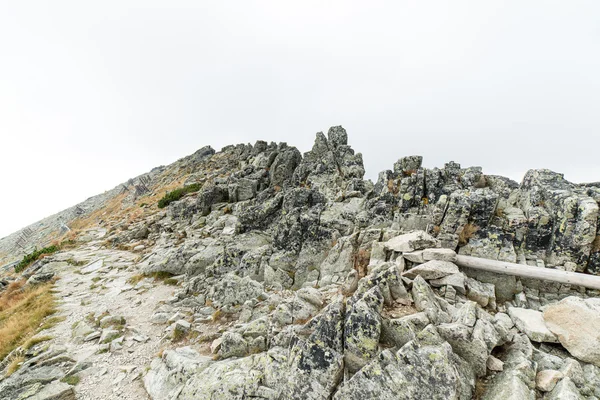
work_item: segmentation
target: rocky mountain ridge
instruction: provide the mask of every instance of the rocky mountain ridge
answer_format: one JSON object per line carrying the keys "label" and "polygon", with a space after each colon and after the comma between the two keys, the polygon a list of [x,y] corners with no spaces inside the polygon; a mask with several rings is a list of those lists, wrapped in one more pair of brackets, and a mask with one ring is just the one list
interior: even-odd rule
{"label": "rocky mountain ridge", "polygon": [[[600,345],[600,305],[597,291],[553,282],[497,275],[456,266],[456,254],[600,275],[600,184],[575,185],[550,170],[530,170],[520,184],[503,177],[485,175],[479,167],[463,168],[452,161],[441,168],[423,169],[421,156],[402,157],[374,183],[364,179],[363,157],[349,146],[346,131],[338,126],[317,135],[312,150],[304,154],[284,143],[226,146],[218,153],[207,147],[171,165],[157,169],[115,192],[109,200],[85,213],[93,227],[82,231],[78,240],[96,249],[115,249],[140,256],[124,270],[151,276],[173,275],[178,285],[172,297],[157,306],[149,320],[166,331],[159,339],[164,349],[139,380],[151,399],[398,399],[600,399],[600,355],[593,349]],[[201,188],[160,210],[150,201],[159,189],[172,185],[198,184]],[[24,274],[32,277],[53,272],[53,262],[70,260],[64,252],[35,262]],[[95,269],[92,249],[85,270],[108,284],[115,269],[108,263]],[[13,389],[33,368],[0,382],[0,392],[18,398]],[[124,351],[102,336],[110,354]],[[66,398],[77,398],[77,386],[65,389]],[[154,290],[134,285],[127,290]],[[125,329],[125,341],[135,335]],[[89,237],[102,228],[102,237]]]}

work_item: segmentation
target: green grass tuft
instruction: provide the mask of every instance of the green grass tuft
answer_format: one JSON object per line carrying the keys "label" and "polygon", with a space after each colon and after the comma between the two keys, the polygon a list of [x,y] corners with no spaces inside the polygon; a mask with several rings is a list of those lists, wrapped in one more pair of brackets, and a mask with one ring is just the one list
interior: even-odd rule
{"label": "green grass tuft", "polygon": [[55,253],[56,251],[60,250],[60,246],[52,245],[39,250],[35,250],[31,253],[24,256],[22,260],[14,267],[15,273],[19,273],[28,267],[32,263],[36,261],[43,255]]}
{"label": "green grass tuft", "polygon": [[186,194],[196,192],[200,190],[202,186],[196,183],[186,186],[182,187],[166,193],[164,197],[159,200],[158,205],[159,208],[163,208],[167,206],[171,203],[180,199]]}
{"label": "green grass tuft", "polygon": [[80,381],[80,377],[76,375],[71,375],[69,376],[65,376],[65,377],[61,379],[61,381],[70,385],[73,386],[77,385]]}

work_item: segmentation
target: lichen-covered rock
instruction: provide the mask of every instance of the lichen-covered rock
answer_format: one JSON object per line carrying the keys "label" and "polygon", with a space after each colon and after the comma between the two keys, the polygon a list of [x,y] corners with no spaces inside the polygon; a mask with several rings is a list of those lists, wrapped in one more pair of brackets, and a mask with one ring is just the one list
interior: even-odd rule
{"label": "lichen-covered rock", "polygon": [[355,234],[351,236],[340,238],[330,251],[320,267],[321,276],[319,280],[321,286],[342,281],[354,267],[354,263],[358,236],[359,235]]}
{"label": "lichen-covered rock", "polygon": [[264,292],[263,285],[255,281],[248,277],[241,278],[233,274],[227,274],[220,279],[219,279],[215,285],[210,287],[207,294],[207,297],[212,300],[215,305],[219,307],[242,304],[248,300],[252,299],[256,299],[262,296]]}
{"label": "lichen-covered rock", "polygon": [[227,332],[222,335],[221,341],[221,345],[219,355],[224,359],[232,357],[242,357],[248,355],[248,344],[241,334],[234,332]]}
{"label": "lichen-covered rock", "polygon": [[508,347],[504,360],[504,370],[496,375],[491,381],[486,391],[482,396],[482,400],[535,400],[535,374],[536,366],[534,362],[530,359],[532,350],[531,345],[526,337],[521,337]]}
{"label": "lichen-covered rock", "polygon": [[558,174],[548,170],[530,170],[525,176],[521,188],[524,192],[523,201],[523,208],[527,210],[535,207],[544,209],[545,213],[538,220],[538,224],[543,224],[547,227],[545,233],[541,235],[534,230],[526,237],[526,244],[531,238],[531,250],[538,251],[543,249],[549,252],[548,263],[560,265],[568,261],[576,263],[581,271],[586,268],[592,244],[596,236],[598,217],[598,203],[584,192],[577,190],[576,186],[565,180],[562,174]]}
{"label": "lichen-covered rock", "polygon": [[287,383],[282,391],[284,398],[299,400],[316,400],[329,398],[336,388],[343,374],[344,367],[343,356],[342,354],[323,344],[310,341],[301,341],[294,346],[289,355],[290,361],[290,366],[287,373],[288,379]]}
{"label": "lichen-covered rock", "polygon": [[310,336],[309,340],[315,343],[319,343],[326,347],[334,350],[339,353],[343,353],[344,337],[344,326],[345,304],[343,297],[338,297],[337,299],[333,299],[330,304],[326,307],[320,315],[315,318],[309,323],[309,327],[314,327],[313,333]]}
{"label": "lichen-covered rock", "polygon": [[414,339],[419,332],[431,323],[424,312],[418,313],[399,318],[391,319],[384,318],[382,324],[381,341],[396,348],[400,348],[410,341]]}
{"label": "lichen-covered rock", "polygon": [[467,367],[452,351],[451,346],[440,337],[431,325],[425,330],[418,334],[416,338],[402,347],[396,354],[386,349],[375,359],[346,382],[342,386],[333,397],[334,400],[390,399],[425,400],[470,399],[474,385],[474,379]]}
{"label": "lichen-covered rock", "polygon": [[381,332],[381,317],[380,315],[383,304],[383,296],[377,285],[362,296],[355,299],[352,305],[348,308],[344,325],[344,359],[345,367],[352,373],[356,372],[377,355],[378,345]]}
{"label": "lichen-covered rock", "polygon": [[451,316],[443,309],[431,288],[421,276],[417,276],[412,284],[412,295],[417,311],[424,311],[431,322],[437,324],[451,321]]}

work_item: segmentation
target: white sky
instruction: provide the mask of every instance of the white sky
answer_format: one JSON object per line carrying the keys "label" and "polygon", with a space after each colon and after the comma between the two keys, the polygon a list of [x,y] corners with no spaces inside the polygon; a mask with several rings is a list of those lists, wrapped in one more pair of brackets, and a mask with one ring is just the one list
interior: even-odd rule
{"label": "white sky", "polygon": [[286,141],[304,151],[310,150],[315,132],[340,124],[348,130],[352,147],[363,153],[368,177],[374,179],[380,170],[387,169],[402,155],[421,154],[429,168],[453,159],[464,166],[481,165],[486,173],[505,175],[519,181],[527,169],[544,167],[562,172],[572,181],[600,181],[600,1],[585,1],[306,1],[298,2],[278,1],[6,1],[0,5],[0,237],[162,164],[167,164],[209,143],[217,150],[228,144],[262,140]]}

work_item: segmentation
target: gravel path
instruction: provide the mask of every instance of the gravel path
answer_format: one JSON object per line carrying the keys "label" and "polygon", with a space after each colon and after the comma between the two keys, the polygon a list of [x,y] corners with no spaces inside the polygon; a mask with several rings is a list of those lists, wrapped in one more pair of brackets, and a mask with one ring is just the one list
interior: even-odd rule
{"label": "gravel path", "polygon": [[[56,296],[61,300],[59,316],[64,316],[64,320],[46,333],[54,337],[53,344],[66,347],[68,355],[80,363],[88,363],[89,367],[79,374],[81,380],[75,387],[77,399],[101,400],[106,399],[149,399],[140,378],[153,357],[170,342],[161,341],[165,333],[165,325],[154,325],[150,323],[150,317],[156,308],[173,294],[174,288],[146,278],[134,286],[128,283],[128,279],[139,273],[134,265],[139,255],[125,251],[100,249],[98,242],[91,242],[78,249],[63,253],[59,256],[65,260],[70,259],[80,263],[92,264],[89,268],[69,266],[60,271],[60,279],[56,285]],[[88,324],[95,330],[100,331],[90,320],[91,316],[107,315],[124,317],[126,322],[123,332],[122,348],[103,352],[97,339],[85,342],[80,338],[73,338],[74,326],[81,321]]]}

